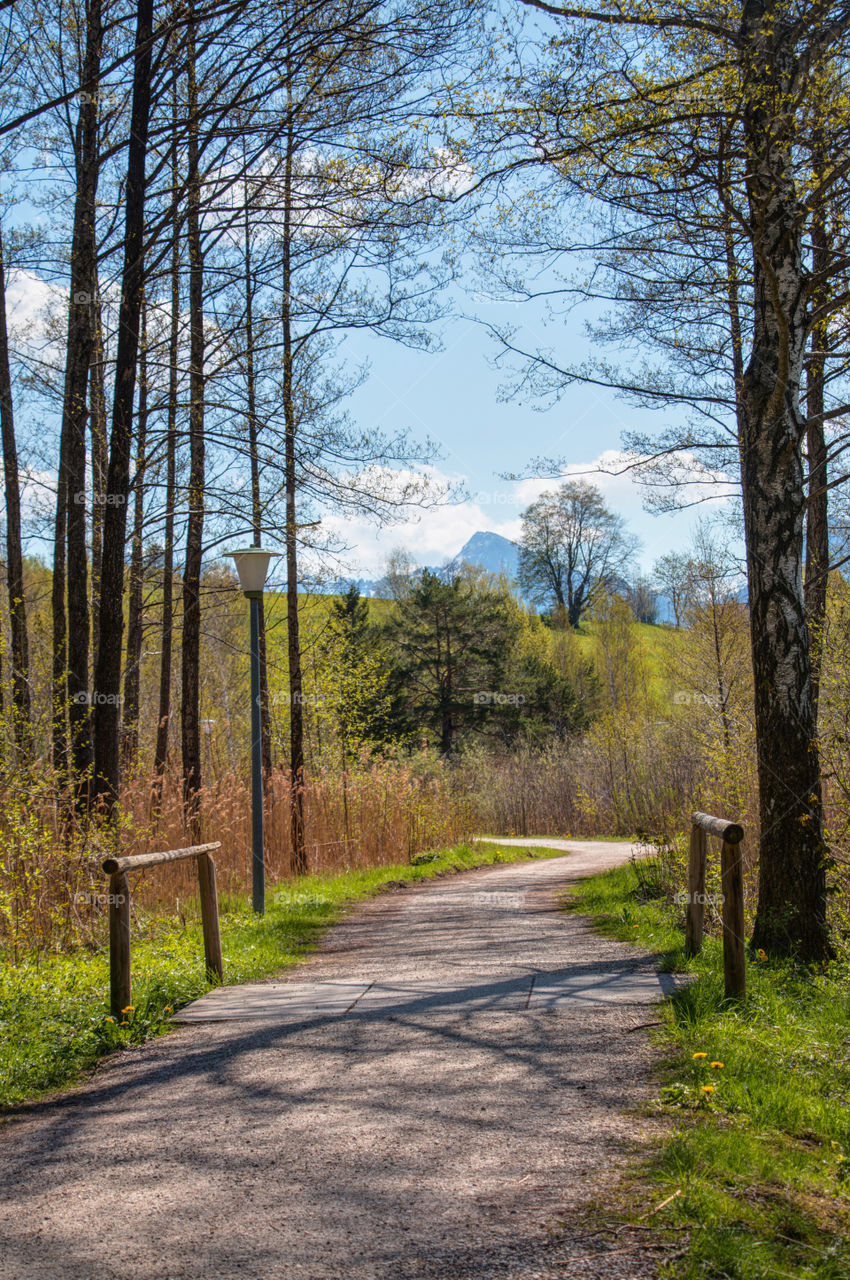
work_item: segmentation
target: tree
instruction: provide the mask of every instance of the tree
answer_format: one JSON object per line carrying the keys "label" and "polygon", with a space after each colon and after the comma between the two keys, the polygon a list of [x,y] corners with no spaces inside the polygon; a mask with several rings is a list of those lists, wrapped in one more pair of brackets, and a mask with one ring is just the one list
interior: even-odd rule
{"label": "tree", "polygon": [[505,673],[516,626],[507,599],[502,593],[478,584],[475,574],[461,573],[446,582],[425,568],[411,585],[409,593],[396,602],[395,612],[387,631],[395,655],[396,679],[407,706],[411,732],[423,726],[433,733],[442,756],[449,759],[457,749],[459,739],[483,722],[492,707],[497,707],[514,692],[505,687]]}
{"label": "tree", "polygon": [[[739,10],[678,0],[662,13],[643,0],[601,10],[527,2],[559,20],[560,31],[511,103],[499,125],[501,139],[528,139],[527,163],[545,167],[559,194],[548,207],[570,208],[571,226],[559,242],[595,259],[594,271],[564,285],[563,296],[605,299],[606,318],[594,328],[600,343],[616,341],[626,355],[621,368],[601,356],[580,367],[546,352],[528,353],[541,390],[556,396],[576,378],[616,387],[646,406],[684,406],[686,420],[659,435],[631,433],[625,442],[654,472],[653,478],[677,491],[738,467],[747,551],[760,797],[760,881],[753,944],[768,950],[817,960],[830,953],[826,914],[828,852],[824,837],[811,650],[803,589],[803,533],[809,497],[804,455],[808,423],[800,399],[813,325],[840,314],[846,303],[847,254],[840,236],[825,260],[812,251],[810,232],[825,202],[841,224],[850,194],[844,156],[850,125],[840,77],[850,45],[850,17],[840,5],[744,0]],[[829,355],[838,378],[824,420],[837,421],[848,405],[839,383],[847,368],[840,342]],[[837,90],[824,110],[821,90],[831,82]],[[573,234],[578,210],[588,236]],[[537,235],[551,254],[553,237]],[[509,349],[519,351],[510,334],[502,332]],[[823,471],[813,449],[808,465]]]}
{"label": "tree", "polygon": [[391,661],[384,642],[370,621],[368,600],[360,596],[359,588],[353,583],[344,596],[333,599],[323,647],[324,661],[330,669],[329,702],[343,765],[355,759],[360,752],[386,745],[392,741],[391,704]]}
{"label": "tree", "polygon": [[551,603],[566,609],[570,626],[575,628],[598,594],[610,589],[616,578],[624,572],[637,543],[625,531],[624,520],[607,509],[599,489],[583,480],[566,482],[553,492],[544,494],[523,513],[519,558],[519,578],[521,586],[537,601]]}
{"label": "tree", "polygon": [[673,700],[693,708],[691,733],[702,744],[702,755],[715,777],[715,792],[732,814],[742,814],[746,793],[745,780],[753,739],[752,710],[753,694],[746,605],[739,600],[741,569],[730,549],[706,520],[700,522],[694,533],[689,551],[684,557],[688,584],[688,597],[684,617],[686,632],[670,650],[669,666],[679,686]]}
{"label": "tree", "polygon": [[661,593],[666,594],[672,609],[676,628],[682,625],[690,594],[690,561],[687,554],[678,552],[667,552],[655,562],[653,573],[655,581]]}
{"label": "tree", "polygon": [[12,706],[14,740],[22,758],[28,757],[32,748],[31,705],[29,682],[29,650],[23,572],[20,490],[6,316],[6,291],[3,241],[0,236],[0,427],[2,434],[6,515],[6,567],[11,639]]}
{"label": "tree", "polygon": [[124,255],[107,482],[107,503],[104,519],[98,654],[94,687],[96,692],[94,735],[95,792],[111,811],[117,802],[120,771],[120,683],[123,628],[124,550],[132,436],[132,423],[144,278],[143,254],[147,147],[152,92],[153,0],[138,0],[130,136],[128,145]]}
{"label": "tree", "polygon": [[628,587],[627,595],[628,601],[638,621],[644,624],[653,624],[657,621],[658,611],[658,597],[649,579],[643,575],[637,575]]}

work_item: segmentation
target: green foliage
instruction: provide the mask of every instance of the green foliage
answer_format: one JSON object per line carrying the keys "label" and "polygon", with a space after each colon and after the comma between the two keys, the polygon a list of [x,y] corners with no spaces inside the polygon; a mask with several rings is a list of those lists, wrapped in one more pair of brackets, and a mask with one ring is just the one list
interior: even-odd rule
{"label": "green foliage", "polygon": [[447,757],[477,736],[510,749],[521,743],[545,743],[564,738],[587,726],[589,713],[566,664],[551,661],[550,636],[537,617],[523,608],[503,584],[469,569],[446,581],[425,570],[400,594],[385,630],[394,656],[395,701],[409,741],[425,733]]}
{"label": "green foliage", "polygon": [[391,662],[377,628],[370,624],[368,600],[361,598],[357,586],[352,584],[344,597],[334,598],[331,605],[328,626],[323,638],[324,684],[327,694],[324,701],[331,727],[335,732],[342,760],[348,763],[367,752],[394,744],[391,684]]}
{"label": "green foliage", "polygon": [[[721,940],[709,937],[700,956],[685,960],[680,915],[662,896],[645,901],[636,867],[625,867],[585,882],[569,901],[569,907],[593,914],[603,931],[662,953],[667,966],[694,973],[698,980],[679,992],[664,1009],[662,1040],[667,1050],[658,1090],[656,1109],[678,1119],[676,1130],[637,1174],[641,1216],[649,1199],[662,1201],[680,1191],[656,1219],[659,1240],[668,1231],[685,1253],[661,1273],[670,1280],[725,1277],[729,1280],[771,1280],[784,1275],[815,1280],[838,1280],[850,1273],[847,1178],[850,1143],[848,1024],[850,1012],[850,965],[847,958],[815,970],[757,955],[748,966],[748,996],[741,1006],[724,1000]],[[659,876],[666,886],[666,869],[641,867],[643,884]]]}
{"label": "green foliage", "polygon": [[[171,1012],[203,994],[211,985],[204,973],[202,933],[196,905],[189,903],[190,918],[182,928],[165,919],[148,921],[144,935],[133,939],[133,1005],[119,1023],[110,1017],[108,952],[79,951],[0,967],[0,1107],[12,1106],[69,1082],[111,1050],[126,1049],[166,1030]],[[226,983],[230,985],[256,979],[294,965],[316,944],[323,930],[337,919],[347,905],[378,892],[388,881],[417,880],[473,867],[563,853],[476,843],[413,858],[412,864],[398,864],[326,877],[307,877],[277,886],[270,892],[266,915],[255,917],[246,898],[222,901],[221,935]]]}
{"label": "green foliage", "polygon": [[427,729],[434,737],[443,756],[451,755],[465,735],[485,721],[495,698],[510,699],[515,691],[506,689],[505,680],[510,652],[519,628],[506,593],[478,583],[472,573],[458,573],[447,582],[426,569],[412,581],[409,591],[398,600],[388,628],[395,659],[395,679],[404,701],[410,734]]}

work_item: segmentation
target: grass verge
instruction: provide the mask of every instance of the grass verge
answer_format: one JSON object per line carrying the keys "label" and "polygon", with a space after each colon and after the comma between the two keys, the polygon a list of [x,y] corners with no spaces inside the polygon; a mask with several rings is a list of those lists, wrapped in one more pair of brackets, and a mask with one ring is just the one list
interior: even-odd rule
{"label": "grass verge", "polygon": [[[206,992],[213,984],[204,976],[202,930],[196,912],[182,922],[163,918],[148,920],[133,936],[133,1005],[119,1023],[110,1017],[108,950],[35,958],[19,966],[0,966],[0,1109],[18,1105],[71,1082],[108,1052],[130,1048],[168,1029],[170,1013]],[[267,976],[298,963],[315,945],[326,928],[338,920],[347,906],[377,893],[389,883],[424,879],[501,862],[514,862],[536,857],[563,856],[563,852],[476,843],[417,857],[412,865],[400,864],[324,877],[307,877],[270,888],[265,916],[255,916],[246,897],[221,901],[221,935],[226,983],[232,985]]]}
{"label": "grass verge", "polygon": [[660,1267],[659,1275],[670,1280],[845,1280],[850,1273],[850,1246],[847,1232],[850,1203],[850,967],[845,959],[815,971],[764,957],[749,964],[747,1001],[739,1005],[724,1000],[721,940],[709,937],[699,957],[685,958],[681,911],[665,898],[643,899],[647,876],[627,866],[584,882],[567,901],[567,907],[594,916],[601,931],[660,953],[664,968],[697,973],[698,980],[678,994],[663,1008],[660,1040],[666,1049],[655,1107],[678,1117],[673,1136],[637,1173],[644,1224],[646,1204],[670,1202],[652,1217],[655,1241],[669,1241],[676,1260]]}

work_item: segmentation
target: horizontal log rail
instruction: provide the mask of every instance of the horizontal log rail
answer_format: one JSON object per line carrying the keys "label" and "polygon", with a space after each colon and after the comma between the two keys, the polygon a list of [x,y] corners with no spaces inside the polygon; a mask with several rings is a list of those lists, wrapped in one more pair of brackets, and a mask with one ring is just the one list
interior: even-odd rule
{"label": "horizontal log rail", "polygon": [[688,955],[695,955],[702,947],[704,927],[706,857],[709,834],[721,839],[721,889],[725,994],[727,998],[743,999],[746,989],[744,926],[743,860],[741,847],[744,837],[744,828],[739,824],[696,811],[692,816],[689,857],[686,927],[686,951]]}
{"label": "horizontal log rail", "polygon": [[119,858],[109,858],[103,861],[102,867],[106,873],[113,874],[135,870],[198,856],[203,853],[209,853],[222,847],[220,842],[213,842],[207,844],[192,846],[185,848],[167,851],[128,856]]}
{"label": "horizontal log rail", "polygon": [[742,825],[699,812],[692,814],[692,823],[702,829],[708,834],[716,836],[731,844],[740,843],[744,837],[744,829]]}
{"label": "horizontal log rail", "polygon": [[220,841],[180,849],[104,859],[102,868],[110,877],[109,903],[110,963],[110,993],[112,1014],[117,1018],[124,1014],[132,1000],[130,922],[130,897],[128,872],[191,858],[197,859],[205,959],[207,974],[223,980],[223,971],[215,868],[211,853],[221,847]]}

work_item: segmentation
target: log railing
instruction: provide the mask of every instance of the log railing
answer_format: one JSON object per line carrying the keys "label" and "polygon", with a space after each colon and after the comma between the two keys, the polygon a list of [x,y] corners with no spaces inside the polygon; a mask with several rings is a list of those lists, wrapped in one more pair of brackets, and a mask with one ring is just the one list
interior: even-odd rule
{"label": "log railing", "polygon": [[130,893],[127,872],[194,857],[197,862],[206,968],[209,975],[223,979],[223,973],[215,869],[211,853],[221,847],[219,841],[181,849],[105,859],[101,866],[110,877],[109,903],[110,963],[110,993],[112,1015],[118,1018],[131,1004]]}
{"label": "log railing", "polygon": [[692,956],[702,948],[705,896],[705,875],[708,835],[721,838],[721,877],[724,980],[726,998],[743,998],[746,988],[742,846],[744,831],[742,825],[699,812],[692,814],[686,921],[686,952]]}

